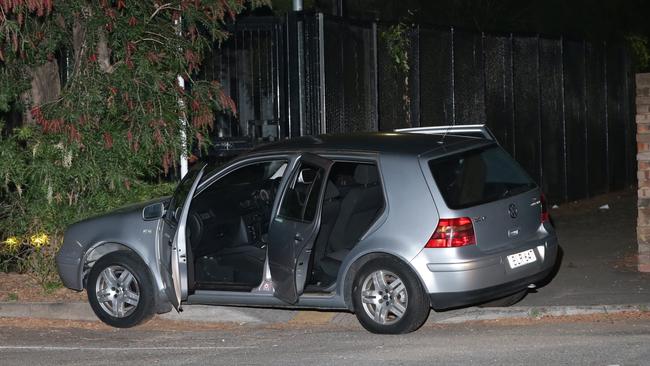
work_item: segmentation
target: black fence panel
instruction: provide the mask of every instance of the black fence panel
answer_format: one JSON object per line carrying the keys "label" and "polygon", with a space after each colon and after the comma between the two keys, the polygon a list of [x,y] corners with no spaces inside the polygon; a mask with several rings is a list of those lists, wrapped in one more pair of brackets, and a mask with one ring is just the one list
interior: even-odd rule
{"label": "black fence panel", "polygon": [[607,110],[605,68],[605,55],[602,43],[587,43],[585,47],[586,91],[587,104],[586,109],[587,149],[588,181],[589,185],[588,192],[590,196],[607,192],[609,182],[608,169]]}
{"label": "black fence panel", "polygon": [[542,166],[543,177],[541,182],[543,191],[547,193],[547,198],[553,202],[559,202],[566,199],[566,156],[564,136],[563,91],[562,46],[561,39],[539,39],[539,76],[541,132]]}
{"label": "black fence panel", "polygon": [[419,71],[420,111],[420,126],[450,125],[454,124],[453,97],[453,74],[451,50],[452,43],[450,30],[436,30],[419,28]]}
{"label": "black fence panel", "polygon": [[344,28],[339,22],[333,22],[329,21],[324,24],[324,56],[329,61],[325,63],[325,87],[326,91],[325,96],[326,130],[329,132],[342,132],[346,130],[345,100],[346,96],[344,85],[341,81],[344,80],[344,70],[346,66],[343,61],[342,44],[345,37]]}
{"label": "black fence panel", "polygon": [[482,41],[482,35],[476,32],[456,31],[452,30],[453,34],[454,96],[455,124],[480,124],[485,123],[485,108],[484,89],[485,84],[483,68],[484,67]]}
{"label": "black fence panel", "polygon": [[541,156],[540,151],[541,145],[539,79],[538,81],[539,70],[538,39],[534,37],[518,37],[513,40],[513,61],[515,120],[515,142],[514,156],[535,181],[541,182]]}
{"label": "black fence panel", "polygon": [[322,103],[321,94],[323,91],[321,87],[322,84],[321,63],[326,61],[321,59],[320,50],[320,44],[314,40],[319,40],[322,35],[320,31],[319,15],[306,14],[298,20],[299,31],[302,31],[302,39],[303,45],[302,49],[304,62],[302,67],[303,75],[302,95],[305,97],[302,106],[304,115],[302,117],[302,135],[317,135],[324,132],[323,119],[321,118],[322,108]]}
{"label": "black fence panel", "polygon": [[[385,131],[407,127],[486,123],[497,139],[541,186],[551,203],[584,198],[630,185],[636,181],[634,102],[634,81],[628,53],[621,45],[518,34],[490,34],[446,28],[415,26],[403,33],[409,43],[405,50],[390,49],[385,34],[394,30],[388,24],[358,21],[309,13],[290,13],[286,18],[250,18],[233,26],[232,36],[205,65],[203,75],[220,81],[239,107],[237,115],[218,115],[215,124],[220,136],[244,136],[267,141],[272,129],[279,138],[328,132]],[[397,57],[408,57],[409,69],[405,70],[395,63]]]}
{"label": "black fence panel", "polygon": [[626,159],[626,138],[625,134],[626,128],[626,123],[623,112],[624,105],[628,102],[624,100],[625,74],[619,71],[624,69],[624,55],[619,47],[614,47],[608,46],[606,49],[606,59],[607,115],[608,149],[609,187],[613,190],[623,189],[626,185],[626,164],[620,164]]}
{"label": "black fence panel", "polygon": [[587,162],[586,118],[585,81],[585,63],[584,42],[565,41],[563,47],[565,109],[567,162],[567,196],[569,200],[574,200],[587,197],[588,189]]}
{"label": "black fence panel", "polygon": [[485,77],[485,98],[486,124],[494,134],[503,147],[514,155],[514,139],[515,123],[513,86],[512,43],[511,37],[507,36],[486,36],[483,43],[485,65],[484,69]]}
{"label": "black fence panel", "polygon": [[324,39],[325,75],[325,94],[326,104],[325,108],[327,132],[339,132],[372,131],[377,130],[377,109],[375,93],[376,88],[375,51],[375,34],[374,27],[365,27],[356,25],[347,20],[333,17],[325,17],[323,35]]}

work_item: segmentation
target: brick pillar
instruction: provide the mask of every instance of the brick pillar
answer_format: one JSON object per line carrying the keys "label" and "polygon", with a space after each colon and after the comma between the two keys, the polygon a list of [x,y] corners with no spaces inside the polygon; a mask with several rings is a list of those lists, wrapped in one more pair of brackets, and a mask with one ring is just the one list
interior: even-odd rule
{"label": "brick pillar", "polygon": [[637,134],[637,144],[638,152],[637,156],[638,168],[637,176],[638,178],[638,202],[637,233],[638,249],[639,253],[638,270],[641,272],[650,272],[650,73],[636,74],[636,112]]}

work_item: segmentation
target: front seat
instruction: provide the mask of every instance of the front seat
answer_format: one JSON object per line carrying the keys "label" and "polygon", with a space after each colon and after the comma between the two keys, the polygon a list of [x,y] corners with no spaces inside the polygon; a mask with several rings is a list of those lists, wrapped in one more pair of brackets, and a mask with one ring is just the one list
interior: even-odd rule
{"label": "front seat", "polygon": [[355,185],[342,200],[340,211],[327,242],[325,255],[321,262],[321,269],[328,275],[335,278],[341,263],[350,251],[368,229],[383,206],[383,197],[377,167],[369,164],[360,164],[355,168],[354,177]]}

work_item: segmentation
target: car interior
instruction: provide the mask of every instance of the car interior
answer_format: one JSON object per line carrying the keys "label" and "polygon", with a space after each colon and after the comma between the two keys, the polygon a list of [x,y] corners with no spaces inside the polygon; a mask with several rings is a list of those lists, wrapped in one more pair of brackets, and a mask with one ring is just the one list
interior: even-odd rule
{"label": "car interior", "polygon": [[193,200],[188,214],[187,229],[187,239],[193,258],[188,258],[188,263],[194,263],[194,266],[188,265],[189,289],[248,291],[260,284],[263,274],[263,267],[266,255],[266,240],[272,207],[279,185],[287,165],[285,160],[277,160],[251,164],[239,168],[216,181],[197,195]]}
{"label": "car interior", "polygon": [[[193,199],[188,216],[187,226],[188,258],[188,278],[190,290],[251,291],[262,283],[271,210],[288,162],[277,160],[250,164],[233,171],[212,184],[201,192]],[[305,292],[331,291],[335,283],[337,273],[342,261],[379,215],[384,206],[384,199],[376,164],[340,161],[333,164],[328,180],[323,203],[320,229],[313,249]]]}
{"label": "car interior", "polygon": [[384,206],[384,198],[377,168],[374,164],[351,162],[336,162],[332,167],[327,184],[322,209],[320,230],[314,245],[310,274],[304,292],[329,292],[335,284],[337,274],[340,266],[347,255],[378,217]]}

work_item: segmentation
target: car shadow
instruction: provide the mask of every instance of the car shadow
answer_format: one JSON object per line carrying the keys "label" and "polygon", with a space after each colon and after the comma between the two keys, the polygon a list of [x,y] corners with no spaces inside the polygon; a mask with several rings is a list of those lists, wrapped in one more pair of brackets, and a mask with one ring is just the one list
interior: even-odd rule
{"label": "car shadow", "polygon": [[537,289],[542,288],[550,283],[557,275],[560,270],[564,255],[564,251],[562,247],[558,244],[558,251],[555,262],[550,273],[542,280],[536,284],[536,288],[529,290],[529,293],[533,292]]}

